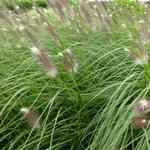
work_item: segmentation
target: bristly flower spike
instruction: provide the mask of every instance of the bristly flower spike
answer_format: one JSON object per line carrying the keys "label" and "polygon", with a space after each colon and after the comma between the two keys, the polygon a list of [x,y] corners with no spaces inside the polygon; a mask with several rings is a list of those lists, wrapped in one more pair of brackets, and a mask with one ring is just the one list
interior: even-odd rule
{"label": "bristly flower spike", "polygon": [[128,29],[126,25],[127,24],[122,24],[121,26],[125,31],[128,35],[129,38],[132,38],[132,34],[131,33]]}
{"label": "bristly flower spike", "polygon": [[58,55],[61,59],[61,60],[63,63],[65,69],[71,73],[78,71],[77,70],[78,64],[77,60],[75,56],[69,48],[68,47],[65,51],[65,55],[66,54],[65,56],[62,52],[58,53]]}
{"label": "bristly flower spike", "polygon": [[36,47],[32,47],[31,50],[32,52],[38,59],[43,65],[44,67],[48,72],[48,73],[51,77],[55,77],[57,74],[57,70],[55,66],[45,53],[40,50]]}
{"label": "bristly flower spike", "polygon": [[141,116],[143,117],[139,117],[135,118],[132,122],[132,126],[136,129],[139,129],[145,127],[146,127],[148,120],[147,122],[147,117],[145,116]]}
{"label": "bristly flower spike", "polygon": [[144,48],[143,50],[139,49],[139,51],[135,52],[128,48],[125,48],[125,50],[127,53],[132,59],[136,64],[143,65],[148,63],[148,54],[145,50]]}
{"label": "bristly flower spike", "polygon": [[72,63],[71,65],[70,63],[66,57],[65,57],[63,53],[59,52],[58,55],[63,63],[65,69],[71,73],[72,73],[73,65],[72,67]]}
{"label": "bristly flower spike", "polygon": [[28,122],[30,124],[36,128],[39,128],[40,127],[40,123],[38,114],[34,112],[29,108],[28,107],[24,107],[20,109],[20,111],[23,115],[24,117]]}
{"label": "bristly flower spike", "polygon": [[141,20],[137,23],[139,23],[139,27],[141,39],[142,43],[145,44],[149,42],[150,40],[150,34],[149,34],[147,26],[144,20]]}
{"label": "bristly flower spike", "polygon": [[147,98],[144,97],[135,102],[134,107],[135,108],[133,108],[135,112],[137,115],[141,115],[145,114],[150,107],[150,104]]}
{"label": "bristly flower spike", "polygon": [[66,50],[68,54],[69,58],[71,61],[73,65],[73,70],[76,72],[77,71],[78,63],[76,58],[72,51],[68,48]]}

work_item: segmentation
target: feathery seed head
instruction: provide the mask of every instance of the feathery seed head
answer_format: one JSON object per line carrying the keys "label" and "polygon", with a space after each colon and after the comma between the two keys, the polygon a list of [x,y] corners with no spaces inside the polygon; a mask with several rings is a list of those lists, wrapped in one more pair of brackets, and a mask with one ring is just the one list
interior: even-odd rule
{"label": "feathery seed head", "polygon": [[37,128],[40,127],[39,119],[39,115],[38,117],[37,113],[34,112],[30,109],[32,108],[24,107],[20,109],[20,111],[23,115],[25,119],[26,119],[28,123]]}
{"label": "feathery seed head", "polygon": [[126,48],[124,49],[127,53],[132,59],[135,63],[135,64],[139,65],[143,65],[148,63],[148,54],[143,48],[143,51],[140,50],[135,52],[136,51],[132,51],[131,49]]}
{"label": "feathery seed head", "polygon": [[38,49],[38,48],[34,46],[34,47],[31,48],[32,53],[36,55],[38,60],[39,60],[39,61],[44,67],[48,72],[48,75],[52,76],[50,77],[55,77],[57,74],[57,70],[55,66],[52,62],[50,58],[42,51]]}
{"label": "feathery seed head", "polygon": [[135,101],[134,107],[134,111],[140,115],[143,114],[145,114],[148,109],[150,108],[150,104],[148,100],[146,98],[143,98],[139,99],[136,103]]}
{"label": "feathery seed head", "polygon": [[63,57],[63,53],[59,52],[58,55],[58,56]]}
{"label": "feathery seed head", "polygon": [[145,116],[141,116],[143,117],[138,117],[133,120],[132,122],[132,126],[136,129],[143,128],[141,127],[146,127],[148,120],[147,122],[147,117]]}
{"label": "feathery seed head", "polygon": [[20,32],[24,31],[25,27],[24,29],[24,26],[20,25],[21,26],[17,26],[17,28]]}
{"label": "feathery seed head", "polygon": [[120,25],[124,28],[128,27],[124,24]]}
{"label": "feathery seed head", "polygon": [[141,23],[144,23],[144,20],[140,20],[137,22]]}
{"label": "feathery seed head", "polygon": [[34,46],[35,47],[33,47],[30,49],[32,53],[36,55],[40,55],[41,53],[39,49],[38,48]]}

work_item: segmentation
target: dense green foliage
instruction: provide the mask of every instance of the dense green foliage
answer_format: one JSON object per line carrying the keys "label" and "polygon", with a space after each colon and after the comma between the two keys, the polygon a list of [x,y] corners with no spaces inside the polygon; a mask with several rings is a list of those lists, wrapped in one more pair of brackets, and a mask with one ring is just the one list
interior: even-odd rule
{"label": "dense green foliage", "polygon": [[[45,14],[48,14],[49,19],[61,41],[61,46],[57,45],[45,27],[42,20],[34,35],[43,44],[43,50],[55,64],[58,69],[58,75],[54,78],[50,77],[44,69],[38,62],[30,50],[34,45],[23,33],[16,32],[13,26],[3,21],[0,22],[1,26],[0,55],[0,150],[119,150],[150,150],[150,140],[149,136],[150,128],[149,119],[146,128],[136,129],[132,126],[132,122],[135,116],[133,112],[133,104],[138,98],[145,97],[150,97],[150,62],[143,65],[137,65],[134,60],[129,57],[123,48],[130,48],[133,50],[137,49],[136,45],[136,41],[140,39],[137,27],[123,18],[124,17],[118,15],[120,20],[126,22],[134,37],[129,38],[127,32],[121,26],[117,25],[113,22],[109,32],[100,26],[98,21],[96,30],[92,30],[89,26],[76,22],[79,16],[77,15],[72,22],[72,24],[63,24],[56,16],[53,12],[44,10]],[[63,64],[58,55],[59,51],[64,53],[69,46],[76,57],[79,65],[76,72],[71,73],[64,69]],[[41,127],[35,128],[29,124],[21,115],[20,110],[23,107],[30,107],[39,114]],[[34,16],[39,17],[35,11],[32,11],[27,14],[29,25],[35,24]],[[20,2],[19,6],[27,7],[31,7],[30,2],[25,4]],[[149,43],[144,45],[144,48],[150,53]],[[109,9],[115,9],[115,6]]]}
{"label": "dense green foliage", "polygon": [[[18,6],[19,6],[24,9],[31,9],[33,5],[31,0],[17,0],[16,2]],[[47,7],[46,2],[45,4],[44,0],[35,0],[32,2],[36,2],[34,3],[38,5],[37,6],[45,8]],[[6,7],[10,8],[8,9],[13,9],[13,7],[11,1],[12,0],[1,0],[2,3],[6,5]]]}

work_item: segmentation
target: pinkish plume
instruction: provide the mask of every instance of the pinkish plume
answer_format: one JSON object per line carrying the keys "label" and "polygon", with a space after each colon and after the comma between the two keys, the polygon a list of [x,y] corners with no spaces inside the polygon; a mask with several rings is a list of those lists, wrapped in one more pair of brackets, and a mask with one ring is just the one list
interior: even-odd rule
{"label": "pinkish plume", "polygon": [[141,116],[143,117],[138,117],[133,120],[132,122],[132,126],[137,129],[144,127],[146,127],[147,123],[147,117],[145,116]]}
{"label": "pinkish plume", "polygon": [[64,68],[68,71],[72,73],[74,70],[76,73],[78,65],[77,60],[75,56],[70,49],[66,49],[67,54],[65,57],[63,53],[58,53],[59,57],[60,56],[62,63],[63,61]]}
{"label": "pinkish plume", "polygon": [[143,21],[145,20],[140,20],[139,23],[140,37],[143,44],[144,44],[148,43],[150,38],[150,34],[149,34],[147,26],[145,22]]}
{"label": "pinkish plume", "polygon": [[142,98],[135,102],[133,109],[134,109],[135,113],[137,113],[137,115],[141,115],[145,114],[148,109],[150,108],[150,104],[148,100],[147,99],[143,97],[144,98]]}
{"label": "pinkish plume", "polygon": [[32,53],[36,55],[38,59],[43,65],[48,72],[49,75],[53,77],[55,77],[57,74],[57,70],[53,63],[52,62],[48,57],[48,56],[43,53],[45,52],[40,51],[38,48],[34,47],[32,48],[31,49]]}
{"label": "pinkish plume", "polygon": [[29,108],[25,107],[22,107],[24,108],[20,108],[22,109],[20,110],[24,117],[29,123],[30,124],[35,127],[38,128],[40,125],[39,120],[39,116]]}
{"label": "pinkish plume", "polygon": [[68,52],[68,56],[71,61],[73,65],[73,70],[76,71],[77,71],[78,63],[76,58],[72,51],[68,48],[67,50],[66,48],[67,54]]}
{"label": "pinkish plume", "polygon": [[130,50],[132,49],[125,48],[125,50],[128,54],[133,60],[136,64],[138,64],[143,65],[148,63],[148,54],[146,50],[145,52],[145,49],[141,47],[139,47],[139,51],[135,51],[137,52]]}

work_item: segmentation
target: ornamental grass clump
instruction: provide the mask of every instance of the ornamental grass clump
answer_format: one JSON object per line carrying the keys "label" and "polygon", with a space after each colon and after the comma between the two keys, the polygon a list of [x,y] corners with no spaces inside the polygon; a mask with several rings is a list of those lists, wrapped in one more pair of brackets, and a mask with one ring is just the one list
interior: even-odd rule
{"label": "ornamental grass clump", "polygon": [[[126,4],[119,1],[118,2],[86,1],[82,0],[78,1],[70,0],[46,0],[47,9],[39,8],[33,0],[32,10],[25,11],[15,0],[12,0],[14,9],[10,11],[4,5],[0,5],[0,91],[0,150],[54,150],[114,150],[118,149],[123,150],[149,150],[150,146],[149,133],[150,133],[149,122],[149,112],[150,106],[149,102],[150,92],[150,69],[149,54],[150,50],[149,31],[149,18],[145,17],[149,15],[149,9],[142,3],[130,3]],[[21,111],[22,117],[20,116]]]}

